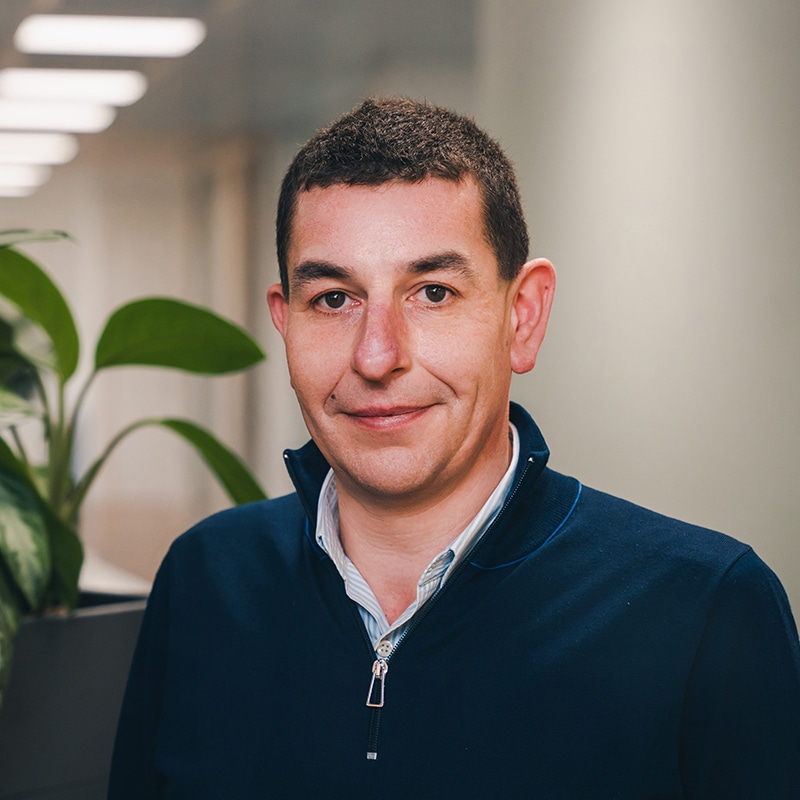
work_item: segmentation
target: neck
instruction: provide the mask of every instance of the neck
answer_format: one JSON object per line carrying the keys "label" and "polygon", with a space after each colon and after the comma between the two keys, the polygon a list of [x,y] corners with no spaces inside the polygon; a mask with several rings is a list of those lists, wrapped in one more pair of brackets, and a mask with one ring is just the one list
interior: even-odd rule
{"label": "neck", "polygon": [[468,525],[481,509],[504,475],[511,458],[510,447],[474,475],[470,475],[453,489],[431,497],[403,498],[375,498],[351,491],[346,479],[340,482],[337,475],[341,542],[345,551],[370,586],[391,624],[416,597],[417,584],[422,573],[435,556],[446,548]]}

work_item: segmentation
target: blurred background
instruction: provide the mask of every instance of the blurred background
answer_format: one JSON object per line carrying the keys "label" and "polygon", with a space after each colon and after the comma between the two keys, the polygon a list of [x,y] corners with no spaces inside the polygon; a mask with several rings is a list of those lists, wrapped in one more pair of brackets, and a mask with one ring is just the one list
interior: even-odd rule
{"label": "blurred background", "polygon": [[[147,80],[142,98],[118,107],[113,123],[94,133],[74,133],[78,151],[37,188],[8,186],[0,200],[0,228],[58,228],[70,232],[76,241],[25,248],[48,269],[69,297],[85,342],[92,344],[112,308],[142,295],[173,295],[209,306],[248,327],[268,350],[269,361],[243,377],[198,379],[134,368],[102,375],[83,416],[79,458],[85,464],[126,421],[148,414],[190,416],[209,426],[250,463],[273,496],[290,491],[280,453],[307,438],[288,385],[280,339],[271,329],[263,295],[277,275],[272,224],[278,183],[295,150],[315,129],[374,93],[428,99],[472,116],[500,140],[517,166],[533,240],[532,254],[553,260],[560,280],[550,332],[534,373],[515,379],[514,397],[532,410],[552,449],[551,465],[594,486],[674,516],[723,530],[751,543],[784,581],[796,611],[800,606],[800,362],[800,4],[787,0],[247,0],[4,0],[0,4],[0,133],[13,127],[4,98],[3,69],[62,68],[136,70]],[[164,431],[144,430],[125,441],[92,490],[81,526],[91,550],[145,579],[151,579],[171,540],[193,522],[227,503],[187,446]],[[204,23],[205,38],[182,56],[95,56],[22,52],[14,34],[30,14],[98,14],[190,17]]]}

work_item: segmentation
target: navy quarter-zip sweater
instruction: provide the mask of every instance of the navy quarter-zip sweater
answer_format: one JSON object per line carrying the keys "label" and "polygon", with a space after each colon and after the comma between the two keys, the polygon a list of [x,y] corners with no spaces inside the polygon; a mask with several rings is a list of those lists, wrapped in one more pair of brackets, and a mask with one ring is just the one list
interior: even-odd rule
{"label": "navy quarter-zip sweater", "polygon": [[[314,542],[316,499],[328,466],[312,443],[286,457],[299,493],[215,514],[175,541],[159,572],[145,616],[120,720],[109,795],[112,800],[303,798],[533,798],[570,800],[711,798],[765,800],[800,798],[800,647],[787,599],[776,577],[747,546],[718,533],[689,526],[588,488],[545,467],[548,451],[534,422],[519,407],[511,407],[522,445],[515,485],[498,519],[439,593],[424,608],[389,660],[383,709],[366,707],[374,655],[358,613],[333,563]],[[366,759],[367,748],[378,750],[377,760]]]}

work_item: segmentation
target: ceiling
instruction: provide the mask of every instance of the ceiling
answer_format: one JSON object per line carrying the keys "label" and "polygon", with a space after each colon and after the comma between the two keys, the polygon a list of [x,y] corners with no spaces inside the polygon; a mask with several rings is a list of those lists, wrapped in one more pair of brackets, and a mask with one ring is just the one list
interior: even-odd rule
{"label": "ceiling", "polygon": [[[137,104],[120,110],[115,126],[118,133],[191,131],[199,134],[222,135],[238,132],[302,131],[344,111],[381,83],[376,77],[392,74],[470,70],[474,55],[473,32],[476,0],[0,0],[0,66],[134,68],[146,74],[150,88]],[[207,24],[207,39],[192,53],[180,59],[102,58],[18,54],[13,45],[13,34],[21,20],[31,13],[139,14],[198,17]]]}

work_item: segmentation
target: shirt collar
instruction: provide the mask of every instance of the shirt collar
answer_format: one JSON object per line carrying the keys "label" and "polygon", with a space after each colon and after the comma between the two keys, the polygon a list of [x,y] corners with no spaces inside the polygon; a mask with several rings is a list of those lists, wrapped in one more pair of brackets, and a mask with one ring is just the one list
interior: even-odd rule
{"label": "shirt collar", "polygon": [[[520,442],[517,428],[510,422],[510,437],[512,444],[512,455],[509,466],[495,489],[469,524],[450,544],[447,548],[435,557],[423,573],[420,580],[430,580],[430,573],[444,562],[449,562],[441,581],[446,580],[452,572],[498,515],[512,487],[520,452]],[[335,564],[341,576],[347,580],[348,567],[352,568],[352,564],[343,549],[339,534],[338,494],[333,470],[329,469],[322,486],[318,502],[315,538],[320,547],[325,551]]]}

